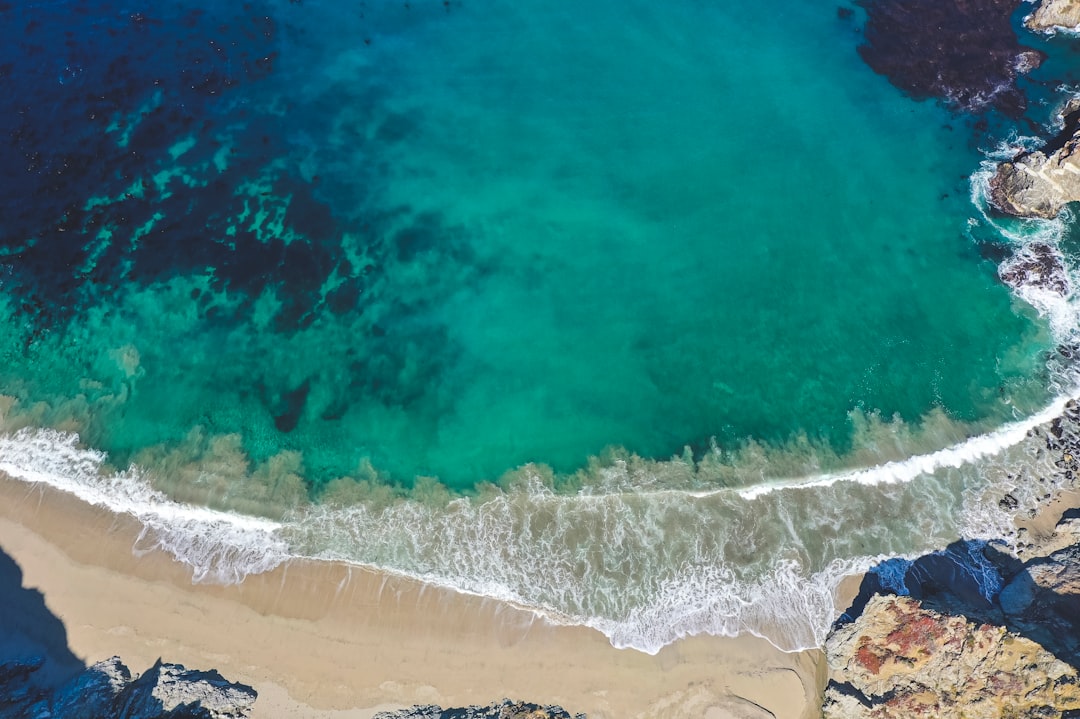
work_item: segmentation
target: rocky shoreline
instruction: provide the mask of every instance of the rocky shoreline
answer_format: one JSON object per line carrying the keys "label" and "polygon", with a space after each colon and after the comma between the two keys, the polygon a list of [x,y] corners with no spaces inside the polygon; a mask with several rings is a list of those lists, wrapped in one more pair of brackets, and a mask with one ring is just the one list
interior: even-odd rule
{"label": "rocky shoreline", "polygon": [[33,676],[46,661],[42,656],[0,663],[0,719],[209,719],[240,719],[247,717],[257,696],[254,688],[225,680],[217,671],[194,671],[177,664],[167,664],[160,661],[140,675],[133,675],[117,656],[94,664],[56,688],[50,689],[36,684]]}
{"label": "rocky shoreline", "polygon": [[913,562],[898,585],[887,589],[873,573],[864,580],[864,591],[858,603],[866,602],[854,615],[845,615],[830,634],[825,647],[830,675],[823,705],[824,719],[888,718],[927,715],[943,719],[1018,716],[1065,718],[1080,714],[1080,512],[1067,511],[1054,533],[1038,542],[1024,544],[1027,562],[993,544],[974,546],[963,543]]}
{"label": "rocky shoreline", "polygon": [[[227,680],[214,670],[206,671],[190,670],[181,665],[158,662],[140,675],[134,675],[116,656],[92,665],[56,688],[48,688],[34,681],[34,675],[45,663],[45,657],[33,656],[0,663],[0,719],[243,719],[249,716],[258,695],[253,687]],[[586,719],[584,714],[572,714],[557,706],[545,706],[506,699],[489,705],[446,709],[433,705],[418,705],[410,709],[376,713],[372,719]]]}
{"label": "rocky shoreline", "polygon": [[1080,198],[1080,105],[1080,101],[1074,98],[1067,103],[1059,115],[1062,130],[1037,150],[1020,153],[1011,160],[999,164],[989,184],[991,203],[1004,213],[1018,217],[1052,219],[1058,215],[1065,205]]}
{"label": "rocky shoreline", "polygon": [[1077,31],[1080,27],[1080,3],[1076,0],[1042,0],[1032,14],[1025,18],[1025,26],[1032,31],[1055,33],[1061,31]]}
{"label": "rocky shoreline", "polygon": [[[989,184],[991,204],[1003,213],[1017,217],[1051,219],[1057,216],[1068,203],[1080,200],[1080,97],[1068,98],[1058,115],[1059,131],[1037,150],[1021,152],[1008,161],[999,163]],[[1041,0],[1033,12],[1024,19],[1025,26],[1034,32],[1049,34],[1080,32],[1080,0]]]}
{"label": "rocky shoreline", "polygon": [[[912,561],[889,560],[867,574],[852,607],[839,619],[825,645],[829,674],[822,710],[824,719],[886,719],[915,716],[976,719],[1011,716],[1061,718],[1080,716],[1080,510],[1071,508],[1061,512],[1048,532],[1019,529],[1010,543],[958,541],[947,548]],[[1065,414],[1044,431],[1035,431],[1064,479],[1074,476],[1080,461],[1080,406],[1071,402]],[[1007,495],[1001,498],[1002,507],[1013,508],[1016,500]]]}

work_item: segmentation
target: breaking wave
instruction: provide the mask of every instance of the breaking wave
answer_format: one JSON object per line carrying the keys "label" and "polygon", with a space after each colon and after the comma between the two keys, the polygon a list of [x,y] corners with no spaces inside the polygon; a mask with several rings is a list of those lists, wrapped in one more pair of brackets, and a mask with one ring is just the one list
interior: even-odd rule
{"label": "breaking wave", "polygon": [[[234,583],[298,557],[360,564],[466,593],[504,600],[560,623],[587,625],[604,633],[614,645],[652,653],[681,637],[702,633],[731,636],[749,631],[788,651],[819,646],[838,613],[836,590],[845,577],[865,571],[886,556],[916,556],[962,536],[972,538],[1008,537],[1017,511],[1032,511],[1052,483],[1066,484],[1040,427],[1067,410],[1062,398],[1037,415],[940,451],[846,474],[704,492],[678,489],[557,493],[537,468],[524,468],[514,484],[481,497],[425,501],[409,498],[344,505],[309,505],[294,509],[279,521],[183,504],[153,488],[147,469],[111,470],[103,453],[82,447],[76,434],[27,427],[0,437],[0,472],[25,482],[48,484],[91,504],[136,517],[144,525],[135,551],[164,550],[191,568],[195,582]],[[651,464],[652,479],[662,486],[666,475],[686,472],[680,460]],[[642,468],[622,459],[604,468],[627,482]],[[999,500],[1007,493],[1014,502],[1006,508]]]}

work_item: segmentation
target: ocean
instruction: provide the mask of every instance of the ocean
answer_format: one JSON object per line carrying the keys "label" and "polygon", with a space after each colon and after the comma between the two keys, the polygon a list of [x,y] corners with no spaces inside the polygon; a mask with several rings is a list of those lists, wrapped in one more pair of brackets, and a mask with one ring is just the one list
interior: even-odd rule
{"label": "ocean", "polygon": [[59,2],[0,3],[2,118],[0,209],[0,471],[139,517],[146,528],[135,550],[164,549],[192,568],[193,581],[235,582],[297,556],[350,562],[513,603],[560,622],[594,626],[619,646],[654,652],[683,635],[753,633],[791,650],[819,645],[837,612],[832,595],[841,578],[889,555],[913,556],[959,539],[997,538],[1042,495],[1026,481],[1043,460],[1028,430],[1056,416],[1077,392],[1072,349],[1078,327],[1073,297],[1003,271],[1035,244],[1048,248],[1071,280],[1077,255],[1071,214],[1049,221],[1005,220],[986,205],[992,163],[1051,134],[1079,67],[1066,41],[1024,33],[1023,10],[1004,14],[1004,28],[1047,57],[1027,78],[993,74],[989,92],[959,84],[925,89],[889,72],[870,50],[873,11],[897,0],[870,0],[859,7],[794,1],[783,8],[696,0],[526,4],[495,0],[171,2]]}

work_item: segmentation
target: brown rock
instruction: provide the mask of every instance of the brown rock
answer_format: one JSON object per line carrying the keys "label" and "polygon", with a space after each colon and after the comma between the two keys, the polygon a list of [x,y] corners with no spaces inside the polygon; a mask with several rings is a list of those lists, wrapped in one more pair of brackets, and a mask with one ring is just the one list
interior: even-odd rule
{"label": "brown rock", "polygon": [[989,183],[991,203],[1004,213],[1022,217],[1055,218],[1067,203],[1080,199],[1080,110],[1080,104],[1074,98],[1061,112],[1062,129],[1039,150],[1020,154],[1012,160],[1000,163]]}
{"label": "brown rock", "polygon": [[1038,150],[1013,161],[1001,163],[990,181],[990,200],[1001,211],[1018,217],[1035,217],[1049,219],[1056,217],[1065,204],[1080,198],[1080,155],[1073,157],[1079,141],[1075,138],[1064,148],[1049,156]]}
{"label": "brown rock", "polygon": [[923,608],[916,599],[886,595],[874,596],[857,620],[832,632],[825,647],[832,678],[827,689],[823,711],[825,719],[894,719],[925,715],[937,719],[986,719],[1010,716],[1036,716],[1051,719],[1067,716],[1066,712],[1080,710],[1080,677],[1072,666],[1060,660],[1035,643],[993,625],[977,625],[962,617],[947,616]]}
{"label": "brown rock", "polygon": [[1034,12],[1024,19],[1025,24],[1029,29],[1039,32],[1056,32],[1060,30],[1077,30],[1080,25],[1080,0],[1042,0]]}

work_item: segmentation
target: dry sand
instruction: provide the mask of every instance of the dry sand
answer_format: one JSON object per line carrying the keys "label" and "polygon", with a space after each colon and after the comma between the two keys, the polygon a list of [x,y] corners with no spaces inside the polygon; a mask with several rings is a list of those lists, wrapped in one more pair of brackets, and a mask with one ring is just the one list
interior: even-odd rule
{"label": "dry sand", "polygon": [[88,663],[117,654],[135,671],[143,670],[159,657],[200,669],[216,668],[229,679],[249,683],[259,691],[254,717],[370,717],[375,710],[424,703],[458,706],[488,703],[503,697],[559,705],[594,719],[662,718],[727,719],[810,719],[818,716],[825,669],[821,652],[782,653],[763,639],[694,637],[671,644],[655,656],[613,648],[604,636],[587,628],[558,626],[513,607],[338,563],[297,561],[234,586],[192,585],[190,571],[160,551],[138,556],[132,551],[140,527],[134,519],[89,506],[59,491],[0,477],[0,546],[23,570],[23,586],[41,591],[48,609],[64,622],[69,650]]}

